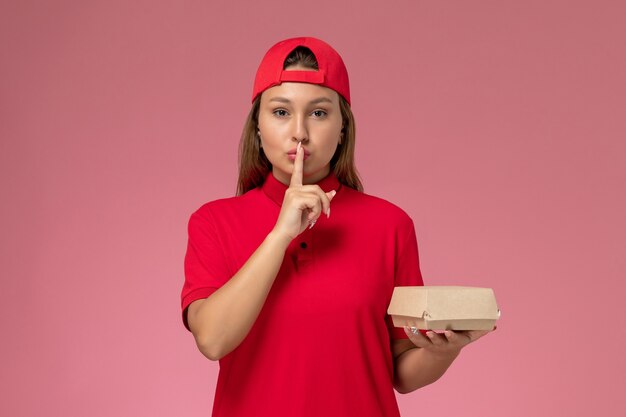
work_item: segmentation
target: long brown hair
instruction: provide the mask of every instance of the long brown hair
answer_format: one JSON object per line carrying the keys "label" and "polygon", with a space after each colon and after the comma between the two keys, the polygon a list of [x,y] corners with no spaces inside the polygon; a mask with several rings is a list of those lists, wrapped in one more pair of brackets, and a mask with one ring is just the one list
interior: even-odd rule
{"label": "long brown hair", "polygon": [[[261,94],[255,100],[245,122],[239,145],[239,175],[237,187],[237,196],[241,195],[250,190],[262,185],[266,177],[273,168],[260,146],[260,140],[257,135],[260,102]],[[343,138],[330,162],[331,168],[341,184],[362,192],[363,188],[358,172],[354,163],[355,137],[355,121],[350,106],[340,94],[339,101],[343,122]],[[311,50],[305,47],[298,47],[286,58],[283,69],[296,64],[311,69],[318,70],[318,64],[314,55]]]}

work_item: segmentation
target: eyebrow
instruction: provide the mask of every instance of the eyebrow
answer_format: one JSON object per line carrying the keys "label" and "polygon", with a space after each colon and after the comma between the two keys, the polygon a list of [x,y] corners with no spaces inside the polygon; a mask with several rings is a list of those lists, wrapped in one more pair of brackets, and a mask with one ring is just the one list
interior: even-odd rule
{"label": "eyebrow", "polygon": [[[309,104],[317,104],[323,102],[327,102],[332,104],[332,100],[326,97],[320,97],[318,98],[310,101]],[[288,99],[283,97],[275,97],[269,100],[270,101],[275,101],[285,103],[290,103],[292,102]]]}

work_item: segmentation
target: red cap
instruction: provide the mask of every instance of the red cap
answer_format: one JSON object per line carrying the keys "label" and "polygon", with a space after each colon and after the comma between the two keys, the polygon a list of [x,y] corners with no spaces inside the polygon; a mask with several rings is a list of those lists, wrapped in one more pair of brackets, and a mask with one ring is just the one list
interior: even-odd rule
{"label": "red cap", "polygon": [[[262,60],[257,71],[253,88],[252,101],[265,90],[286,81],[311,83],[327,87],[339,93],[350,104],[349,82],[347,70],[341,56],[330,45],[319,39],[311,37],[298,37],[280,41],[269,49]],[[318,71],[312,70],[283,70],[285,59],[297,46],[303,46],[309,48],[315,56],[318,63]]]}

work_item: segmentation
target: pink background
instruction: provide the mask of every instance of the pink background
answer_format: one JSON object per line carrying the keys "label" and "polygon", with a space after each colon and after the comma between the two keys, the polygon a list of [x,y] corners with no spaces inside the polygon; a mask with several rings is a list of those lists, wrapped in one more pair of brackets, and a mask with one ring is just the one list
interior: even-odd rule
{"label": "pink background", "polygon": [[265,1],[261,2],[118,1],[3,2],[0,8],[0,75],[1,292],[2,358],[0,416],[209,416],[219,364],[203,358],[179,318],[187,217],[204,202],[234,194],[237,169],[237,142],[248,110],[254,72],[265,50],[281,38],[307,34],[327,40],[342,54],[350,72],[354,113],[357,121],[357,162],[367,192],[390,200],[405,209],[415,221],[424,276],[428,284],[458,284],[494,287],[503,314],[497,331],[468,348],[436,384],[398,398],[403,416],[436,415],[491,416],[621,416],[626,411],[623,312],[625,283],[626,75],[624,8],[621,1],[482,1],[306,2]]}

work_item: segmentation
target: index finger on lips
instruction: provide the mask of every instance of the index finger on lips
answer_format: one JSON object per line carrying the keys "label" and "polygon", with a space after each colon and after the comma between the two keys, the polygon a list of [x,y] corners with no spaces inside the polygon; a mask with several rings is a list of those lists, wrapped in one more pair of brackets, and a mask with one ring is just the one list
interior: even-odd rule
{"label": "index finger on lips", "polygon": [[303,176],[303,151],[301,148],[301,142],[298,142],[296,153],[296,156],[294,162],[294,166],[290,182],[290,186],[302,186]]}

